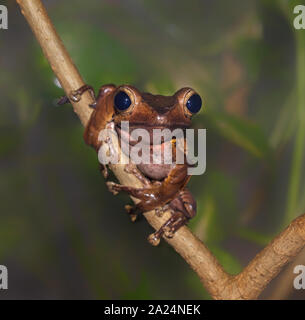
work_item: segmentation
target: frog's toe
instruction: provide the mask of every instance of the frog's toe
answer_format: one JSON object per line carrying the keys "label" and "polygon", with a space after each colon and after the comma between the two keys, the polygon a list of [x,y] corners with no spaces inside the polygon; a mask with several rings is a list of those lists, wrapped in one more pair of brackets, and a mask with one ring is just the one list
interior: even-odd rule
{"label": "frog's toe", "polygon": [[160,242],[160,236],[155,233],[152,233],[152,235],[151,233],[147,239],[149,243],[153,246],[158,246]]}
{"label": "frog's toe", "polygon": [[177,231],[188,222],[189,219],[187,218],[183,212],[177,211],[173,213],[171,218],[165,223],[163,227],[164,235],[168,238],[172,238]]}
{"label": "frog's toe", "polygon": [[138,216],[138,211],[136,207],[134,206],[129,205],[125,205],[125,209],[129,215],[132,222],[135,222]]}
{"label": "frog's toe", "polygon": [[61,106],[62,105],[70,103],[70,101],[68,97],[66,96],[62,96],[62,98],[61,96],[57,102],[57,105]]}
{"label": "frog's toe", "polygon": [[122,191],[120,189],[120,185],[114,182],[110,181],[106,182],[106,184],[108,188],[109,191],[115,195],[116,195],[120,192],[118,191]]}
{"label": "frog's toe", "polygon": [[164,236],[169,239],[173,238],[175,233],[183,226],[187,223],[188,219],[184,214],[183,212],[177,211],[176,212],[172,212],[172,215],[170,219],[161,226],[159,230],[152,234],[148,237],[148,241],[154,246],[157,246],[160,242],[161,237]]}

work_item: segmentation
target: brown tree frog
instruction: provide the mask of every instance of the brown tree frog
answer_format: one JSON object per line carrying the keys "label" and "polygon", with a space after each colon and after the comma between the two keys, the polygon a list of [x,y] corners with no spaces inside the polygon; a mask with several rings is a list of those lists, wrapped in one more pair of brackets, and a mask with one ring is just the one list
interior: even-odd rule
{"label": "brown tree frog", "polygon": [[[152,136],[154,129],[168,129],[173,130],[177,128],[185,129],[190,127],[192,116],[200,110],[202,103],[200,96],[191,88],[183,88],[179,90],[172,96],[155,95],[141,92],[133,86],[127,85],[116,86],[111,84],[102,86],[99,91],[96,102],[93,106],[94,110],[86,127],[84,135],[85,142],[93,147],[98,153],[101,143],[98,138],[101,130],[105,128],[111,122],[121,140],[131,142],[130,133],[136,128],[145,128]],[[136,175],[143,183],[143,188],[136,188],[115,183],[108,183],[112,192],[124,191],[141,201],[133,207],[125,206],[134,221],[137,213],[149,211],[155,209],[157,214],[162,214],[162,208],[171,210],[171,218],[157,231],[149,237],[149,242],[157,246],[162,236],[172,237],[177,230],[196,214],[196,202],[186,186],[190,178],[187,171],[189,165],[186,160],[183,164],[174,162],[170,164],[143,163],[136,165],[140,173]],[[175,138],[169,141],[162,140],[159,145],[150,145],[151,156],[158,148],[165,149],[170,143],[175,157]],[[90,86],[85,85],[74,93],[71,99],[79,99],[82,93],[87,90],[93,90]],[[122,121],[129,121],[129,132],[124,131],[121,126]],[[103,174],[107,177],[107,167],[102,166]],[[68,101],[60,101],[63,103]]]}

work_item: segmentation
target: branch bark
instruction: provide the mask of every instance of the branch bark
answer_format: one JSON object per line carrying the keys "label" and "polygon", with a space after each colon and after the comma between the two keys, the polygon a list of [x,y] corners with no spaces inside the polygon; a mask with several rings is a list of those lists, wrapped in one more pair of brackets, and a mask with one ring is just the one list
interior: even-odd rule
{"label": "branch bark", "polygon": [[[207,290],[214,299],[256,299],[265,287],[279,272],[286,263],[292,260],[305,245],[305,214],[296,219],[264,249],[258,254],[240,274],[233,276],[225,272],[220,264],[204,244],[186,227],[181,228],[172,239],[165,239],[182,257],[198,275],[201,281]],[[36,37],[54,73],[68,96],[72,91],[81,87],[84,83],[58,35],[43,5],[40,0],[17,0],[23,14]],[[79,102],[73,102],[73,107],[84,127],[89,120],[92,110],[87,106],[93,102],[90,93],[85,93]],[[121,183],[138,187],[142,186],[141,182],[134,176],[124,171],[124,165],[119,164],[109,166]],[[167,211],[162,218],[157,217],[153,211],[143,214],[150,225],[157,230],[171,216]]]}

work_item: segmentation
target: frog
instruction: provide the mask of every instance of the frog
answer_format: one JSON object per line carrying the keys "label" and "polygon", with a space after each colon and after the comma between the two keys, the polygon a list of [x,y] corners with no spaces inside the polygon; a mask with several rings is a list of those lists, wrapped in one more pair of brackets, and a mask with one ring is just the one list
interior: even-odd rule
{"label": "frog", "polygon": [[[84,140],[86,144],[92,147],[98,152],[103,142],[98,138],[101,131],[111,124],[121,140],[131,144],[131,131],[140,128],[146,129],[151,137],[155,129],[167,129],[174,130],[178,128],[184,130],[190,128],[193,116],[199,112],[202,106],[202,100],[200,96],[194,89],[187,87],[178,90],[171,96],[157,95],[141,91],[131,85],[120,85],[108,84],[100,87],[94,103],[90,107],[94,109],[84,131]],[[141,163],[134,166],[126,165],[125,171],[134,174],[143,184],[142,189],[107,181],[108,189],[115,194],[119,192],[125,192],[140,201],[134,206],[127,205],[125,207],[133,222],[139,214],[153,210],[160,217],[166,210],[170,210],[171,216],[160,228],[148,237],[149,242],[155,246],[159,244],[162,237],[172,238],[177,231],[196,215],[197,207],[195,199],[186,187],[191,177],[188,173],[188,168],[193,165],[188,163],[187,158],[182,164],[175,161],[176,140],[173,138],[167,141],[161,140],[159,145],[152,145],[149,140],[151,156],[157,149],[165,149],[170,144],[172,148],[173,163]],[[83,93],[89,90],[94,97],[94,89],[90,86],[84,85],[69,96],[71,100],[78,101]],[[106,180],[108,176],[107,165],[101,164],[101,170]],[[124,130],[121,125],[124,121],[129,123],[129,131]],[[68,102],[69,98],[61,99],[60,104]]]}

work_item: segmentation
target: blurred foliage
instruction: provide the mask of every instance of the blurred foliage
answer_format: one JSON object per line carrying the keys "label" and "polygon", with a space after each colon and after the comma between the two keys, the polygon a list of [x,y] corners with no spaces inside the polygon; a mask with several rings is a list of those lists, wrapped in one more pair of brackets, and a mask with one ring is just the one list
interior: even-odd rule
{"label": "blurred foliage", "polygon": [[[96,88],[106,83],[132,84],[145,91],[170,95],[183,86],[191,86],[203,96],[206,109],[194,119],[194,128],[207,128],[207,170],[204,175],[192,177],[190,187],[198,202],[198,214],[188,225],[209,247],[227,271],[236,274],[281,228],[305,209],[304,159],[305,137],[305,32],[293,29],[293,7],[305,1],[279,0],[190,0],[112,0],[68,1],[50,0],[44,2],[53,21],[67,48],[85,80]],[[122,207],[128,199],[125,195],[110,196],[100,175],[95,152],[83,144],[82,129],[70,106],[56,108],[56,99],[63,94],[49,66],[14,1],[4,1],[9,11],[9,30],[0,32],[0,92],[1,98],[0,119],[1,203],[0,226],[0,263],[9,267],[10,289],[7,293],[0,292],[0,298],[187,299],[209,299],[196,276],[179,256],[163,242],[159,248],[152,248],[145,239],[152,230],[143,219],[139,223],[131,224]],[[271,288],[262,296],[268,298]]]}

